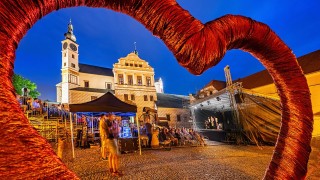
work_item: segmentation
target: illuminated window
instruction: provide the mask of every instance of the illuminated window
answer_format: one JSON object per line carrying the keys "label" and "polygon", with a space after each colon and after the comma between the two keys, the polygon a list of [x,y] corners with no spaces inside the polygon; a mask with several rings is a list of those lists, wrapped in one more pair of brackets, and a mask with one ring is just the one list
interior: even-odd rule
{"label": "illuminated window", "polygon": [[147,85],[146,83],[147,86],[151,86],[151,78],[150,77],[146,77],[146,81]]}
{"label": "illuminated window", "polygon": [[133,79],[132,75],[128,75],[128,85],[133,85]]}
{"label": "illuminated window", "polygon": [[73,75],[74,74],[69,74],[69,83],[76,84],[78,84],[77,80],[77,76]]}
{"label": "illuminated window", "polygon": [[142,84],[142,76],[137,76],[137,84],[141,86]]}
{"label": "illuminated window", "polygon": [[118,76],[118,83],[120,84],[124,84],[124,81],[123,76],[124,75],[120,74]]}

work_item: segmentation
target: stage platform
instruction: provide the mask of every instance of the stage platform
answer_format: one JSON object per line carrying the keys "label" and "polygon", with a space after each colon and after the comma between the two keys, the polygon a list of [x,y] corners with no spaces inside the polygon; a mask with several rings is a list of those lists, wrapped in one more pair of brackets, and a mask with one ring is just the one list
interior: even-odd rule
{"label": "stage platform", "polygon": [[210,140],[212,141],[225,142],[226,140],[227,132],[223,130],[211,129],[201,129],[199,130],[200,134],[201,134],[206,137]]}

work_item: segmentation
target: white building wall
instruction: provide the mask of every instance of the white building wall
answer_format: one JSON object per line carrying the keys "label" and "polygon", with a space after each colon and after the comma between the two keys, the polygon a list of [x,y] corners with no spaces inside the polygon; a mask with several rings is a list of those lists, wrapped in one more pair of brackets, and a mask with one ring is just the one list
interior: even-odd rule
{"label": "white building wall", "polygon": [[105,93],[92,92],[82,91],[70,90],[70,94],[72,98],[70,100],[70,104],[75,104],[87,102],[91,101],[92,96],[96,96],[98,98],[105,94]]}
{"label": "white building wall", "polygon": [[107,76],[91,74],[83,73],[80,72],[79,75],[79,81],[80,87],[84,87],[84,83],[85,81],[89,81],[89,88],[106,89],[106,83],[111,83],[111,89],[114,90],[114,77],[112,76]]}
{"label": "white building wall", "polygon": [[[169,126],[179,128],[183,127],[187,128],[191,128],[192,126],[192,122],[190,119],[191,114],[190,113],[190,109],[178,108],[172,108],[162,107],[158,107],[157,112],[158,112],[158,116],[160,119],[164,119],[168,113],[169,116],[170,114],[170,121],[168,121]],[[181,121],[177,121],[177,115],[180,115],[181,119]]]}
{"label": "white building wall", "polygon": [[62,90],[61,85],[57,85],[56,87],[56,91],[57,95],[56,93],[57,97],[57,102],[60,102],[61,103],[62,94]]}

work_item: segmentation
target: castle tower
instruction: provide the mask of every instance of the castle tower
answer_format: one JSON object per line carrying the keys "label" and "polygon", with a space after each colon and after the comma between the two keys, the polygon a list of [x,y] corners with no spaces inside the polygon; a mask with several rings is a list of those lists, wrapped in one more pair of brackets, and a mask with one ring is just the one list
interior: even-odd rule
{"label": "castle tower", "polygon": [[74,34],[73,33],[73,26],[70,19],[70,21],[68,25],[68,31],[64,34],[65,38],[62,42],[61,40],[62,46],[62,64],[61,71],[62,79],[61,83],[57,85],[57,101],[63,103],[69,103],[70,101],[70,88],[74,88],[79,86],[79,59],[78,61],[79,56],[78,49],[79,45],[76,42],[76,38]]}

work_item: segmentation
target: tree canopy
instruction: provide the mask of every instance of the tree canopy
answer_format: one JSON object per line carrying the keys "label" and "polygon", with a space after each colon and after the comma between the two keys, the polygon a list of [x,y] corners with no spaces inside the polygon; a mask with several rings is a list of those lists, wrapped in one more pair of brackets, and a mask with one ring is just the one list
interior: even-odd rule
{"label": "tree canopy", "polygon": [[36,97],[40,96],[40,92],[37,91],[37,85],[33,82],[28,79],[25,78],[20,75],[16,74],[14,74],[12,78],[13,85],[17,94],[22,95],[23,95],[23,88],[27,88],[28,90],[28,96],[31,96],[33,98],[38,98]]}

